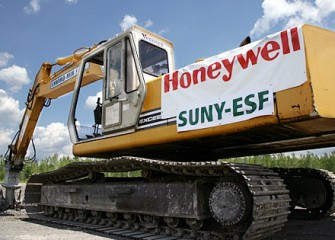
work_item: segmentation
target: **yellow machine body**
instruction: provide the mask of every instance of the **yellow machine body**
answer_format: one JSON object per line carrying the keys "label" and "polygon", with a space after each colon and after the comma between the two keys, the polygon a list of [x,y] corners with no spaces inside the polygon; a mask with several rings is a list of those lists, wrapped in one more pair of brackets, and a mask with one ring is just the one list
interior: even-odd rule
{"label": "yellow machine body", "polygon": [[[264,153],[330,146],[334,144],[335,137],[333,133],[335,129],[335,109],[330,106],[335,99],[335,85],[333,81],[335,74],[335,68],[333,67],[335,50],[335,33],[330,31],[307,25],[302,26],[305,48],[307,81],[300,86],[276,92],[275,97],[275,113],[270,116],[263,116],[240,122],[202,129],[182,132],[178,132],[176,123],[168,120],[158,127],[137,131],[133,133],[76,143],[73,148],[74,154],[80,156],[92,156],[104,153],[120,152],[127,153],[128,149],[131,154],[134,149],[142,149],[149,146],[165,145],[177,150],[184,150],[189,146],[204,149],[212,149],[216,153],[220,153],[223,157],[256,153]],[[162,76],[146,83],[147,93],[143,107],[142,113],[161,108],[161,92]],[[252,139],[256,134],[260,136]],[[217,144],[218,140],[224,144]],[[237,151],[244,148],[243,152]]]}

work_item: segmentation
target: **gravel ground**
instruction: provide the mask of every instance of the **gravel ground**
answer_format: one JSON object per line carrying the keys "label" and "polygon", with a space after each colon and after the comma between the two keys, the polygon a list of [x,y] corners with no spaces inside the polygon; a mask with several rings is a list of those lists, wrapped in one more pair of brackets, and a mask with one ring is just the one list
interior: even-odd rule
{"label": "gravel ground", "polygon": [[[12,210],[0,213],[0,240],[26,240],[30,239],[39,240],[66,240],[70,239],[93,240],[97,240],[110,239],[103,235],[99,235],[98,233],[77,228],[73,228],[49,223],[37,222],[28,218],[24,210],[20,211],[15,211]],[[290,220],[282,230],[273,237],[266,240],[335,240],[335,213],[331,216],[317,220]]]}
{"label": "gravel ground", "polygon": [[[0,213],[0,240],[28,240],[32,239],[37,240],[67,240],[71,239],[90,240],[99,240],[110,239],[103,235],[99,235],[98,233],[77,228],[72,228],[49,223],[37,222],[28,218],[24,210],[20,211],[12,211],[12,210],[5,213]],[[286,224],[284,229],[273,237],[266,240],[335,240],[335,216],[324,218],[324,219],[309,221],[311,220],[292,220]]]}
{"label": "gravel ground", "polygon": [[40,222],[38,223],[28,218],[24,210],[22,211],[8,211],[4,213],[0,213],[0,240],[67,240],[71,239],[90,240],[103,240],[108,238],[89,231],[85,231],[81,229],[75,228],[71,228],[59,225],[51,224]]}
{"label": "gravel ground", "polygon": [[335,239],[335,214],[329,217],[316,220],[289,220],[283,229],[273,237],[268,240],[276,240],[331,240]]}

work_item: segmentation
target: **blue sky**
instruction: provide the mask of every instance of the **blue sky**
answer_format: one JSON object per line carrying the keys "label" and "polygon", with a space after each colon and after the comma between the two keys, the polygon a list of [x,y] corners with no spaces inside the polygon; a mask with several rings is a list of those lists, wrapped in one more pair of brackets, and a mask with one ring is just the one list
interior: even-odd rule
{"label": "blue sky", "polygon": [[[83,46],[89,46],[111,37],[134,24],[144,27],[174,42],[176,69],[192,63],[197,59],[211,56],[236,47],[249,34],[254,41],[276,31],[303,23],[307,23],[335,30],[335,1],[331,0],[252,0],[223,1],[219,0],[191,0],[169,1],[146,0],[140,1],[118,0],[0,0],[0,144],[0,154],[5,152],[7,147],[18,128],[24,110],[27,93],[41,64],[46,61],[53,62],[56,58],[69,55],[75,50]],[[71,94],[53,101],[51,107],[44,110],[35,132],[34,137],[39,159],[55,153],[62,155],[71,155],[71,148],[66,125]]]}

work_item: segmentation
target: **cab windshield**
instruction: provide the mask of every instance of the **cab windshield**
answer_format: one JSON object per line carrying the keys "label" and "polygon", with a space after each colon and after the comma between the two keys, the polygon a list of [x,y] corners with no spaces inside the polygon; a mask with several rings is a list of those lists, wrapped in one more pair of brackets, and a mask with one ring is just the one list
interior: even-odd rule
{"label": "cab windshield", "polygon": [[163,49],[142,40],[142,41],[139,42],[139,45],[140,59],[143,70],[146,73],[157,77],[165,74],[168,73],[168,65],[167,52]]}

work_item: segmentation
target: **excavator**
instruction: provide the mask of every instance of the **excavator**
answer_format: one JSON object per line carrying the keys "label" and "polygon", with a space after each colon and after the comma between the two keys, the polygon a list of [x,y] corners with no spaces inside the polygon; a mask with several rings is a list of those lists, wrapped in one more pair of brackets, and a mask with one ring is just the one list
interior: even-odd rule
{"label": "excavator", "polygon": [[[272,34],[258,41],[252,42],[247,38],[236,48],[205,59],[201,59],[181,69],[174,69],[173,43],[139,26],[134,26],[112,38],[87,48],[80,48],[71,55],[59,59],[54,63],[44,62],[37,73],[34,83],[28,94],[25,112],[18,131],[5,158],[5,181],[6,195],[0,202],[3,209],[14,208],[18,204],[15,196],[20,172],[24,167],[27,151],[42,109],[49,106],[52,100],[71,92],[72,96],[68,120],[68,128],[75,156],[95,159],[91,161],[73,162],[57,170],[31,176],[27,183],[25,193],[25,209],[30,217],[86,224],[126,239],[262,239],[273,235],[283,227],[290,216],[309,218],[327,216],[335,211],[335,174],[324,170],[297,168],[267,168],[262,166],[228,162],[230,158],[329,147],[335,146],[335,110],[331,104],[335,99],[335,59],[335,32],[309,25],[301,25]],[[114,177],[118,172],[135,172],[136,177]],[[55,65],[59,69],[51,72]]]}

